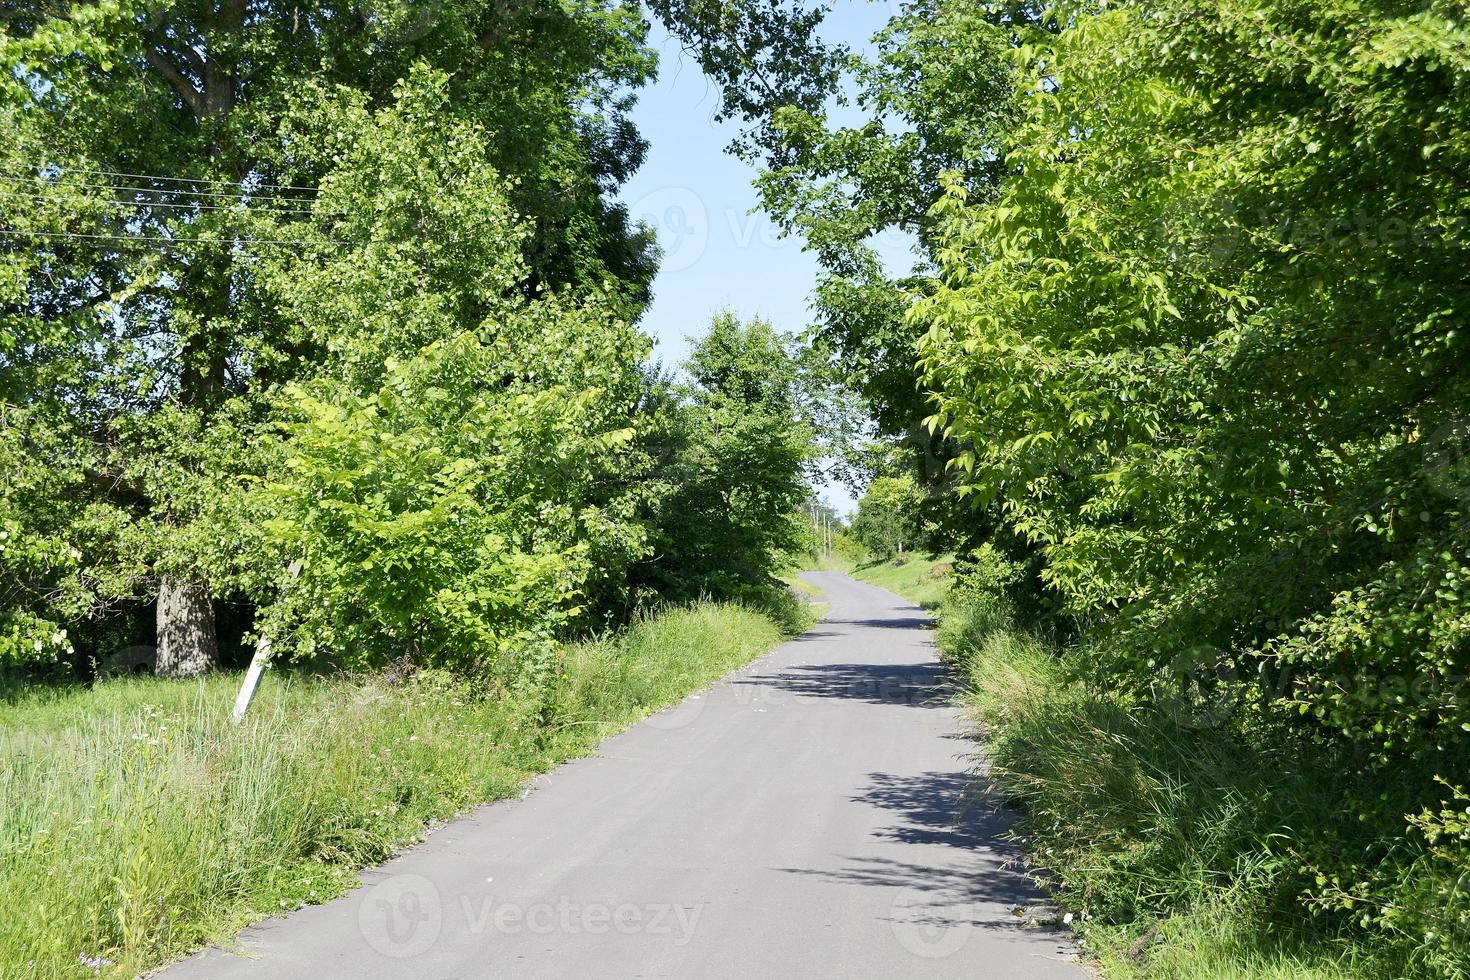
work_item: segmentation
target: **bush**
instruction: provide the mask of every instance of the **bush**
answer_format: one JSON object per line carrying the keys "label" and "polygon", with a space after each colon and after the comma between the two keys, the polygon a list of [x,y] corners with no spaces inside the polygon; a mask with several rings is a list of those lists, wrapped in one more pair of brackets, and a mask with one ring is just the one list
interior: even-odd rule
{"label": "bush", "polygon": [[[983,593],[978,599],[954,594],[944,603],[940,646],[968,680],[967,702],[987,735],[987,779],[1022,812],[1017,832],[1113,973],[1161,977],[1194,976],[1465,976],[1463,898],[1454,873],[1464,869],[1463,812],[1424,817],[1453,831],[1438,851],[1405,838],[1396,806],[1415,797],[1414,776],[1364,785],[1347,754],[1329,755],[1307,737],[1282,738],[1279,729],[1253,719],[1200,712],[1197,706],[1136,700],[1087,685],[1077,669],[1078,648],[1064,656],[1013,625],[1008,607]],[[1400,919],[1375,936],[1375,909],[1386,908]],[[1336,883],[1358,882],[1351,896]],[[1442,941],[1420,942],[1426,932]]]}
{"label": "bush", "polygon": [[806,476],[815,451],[813,430],[802,410],[804,377],[791,349],[791,340],[760,319],[745,321],[726,311],[713,317],[707,333],[697,339],[686,364],[689,382],[662,390],[661,445],[649,447],[658,460],[650,477],[664,487],[648,520],[652,554],[634,573],[636,584],[663,597],[686,598],[702,595],[745,597],[770,590],[775,572],[803,545],[804,523],[795,510],[808,494]]}
{"label": "bush", "polygon": [[523,295],[518,285],[527,274],[520,251],[530,231],[507,203],[512,187],[489,166],[492,137],[472,123],[446,118],[447,81],[419,70],[397,88],[398,102],[372,113],[350,100],[325,100],[326,137],[340,146],[341,163],[323,180],[322,205],[342,218],[319,253],[279,258],[263,280],[326,354],[313,376],[274,391],[271,419],[257,433],[266,460],[245,492],[260,532],[250,555],[261,570],[247,585],[263,612],[258,626],[284,655],[351,668],[375,667],[402,659],[471,674],[497,671],[525,694],[544,682],[552,641],[582,626],[589,606],[648,552],[648,530],[639,510],[655,491],[633,479],[646,462],[634,442],[652,420],[639,410],[649,339],[616,314],[608,296]]}
{"label": "bush", "polygon": [[[281,475],[269,485],[271,516],[264,522],[270,550],[300,563],[299,578],[288,580],[269,616],[286,650],[305,657],[324,652],[343,667],[372,666],[401,657],[472,672],[490,668],[508,653],[546,645],[578,614],[590,578],[625,567],[644,550],[644,530],[631,520],[630,503],[602,499],[599,488],[623,462],[632,429],[620,391],[633,377],[630,357],[594,359],[585,339],[599,336],[596,317],[580,311],[544,315],[556,306],[547,300],[539,317],[507,321],[487,340],[469,333],[432,346],[402,364],[390,363],[382,388],[367,398],[332,384],[296,389],[295,420],[286,428]],[[531,354],[539,362],[554,360],[555,383],[519,380],[530,372],[525,355],[544,347],[553,352]],[[499,374],[504,382],[486,387],[484,378]],[[642,343],[628,332],[626,345]]]}
{"label": "bush", "polygon": [[1383,943],[1413,945],[1419,967],[1457,976],[1467,970],[1465,801],[1456,796],[1470,781],[1470,605],[1464,409],[1470,389],[1463,328],[1470,206],[1460,174],[1470,156],[1470,50],[1459,6],[1447,3],[1162,0],[1158,3],[1071,4],[1039,22],[991,18],[1013,40],[1006,64],[1017,107],[993,151],[1006,165],[988,186],[952,174],[933,211],[938,275],[910,312],[937,424],[964,446],[952,470],[1041,559],[1040,584],[1061,599],[1083,642],[1067,652],[1056,695],[998,756],[1037,820],[1073,823],[1077,839],[1053,853],[1091,905],[1122,918],[1243,889],[1269,913],[1349,929],[1380,928]]}

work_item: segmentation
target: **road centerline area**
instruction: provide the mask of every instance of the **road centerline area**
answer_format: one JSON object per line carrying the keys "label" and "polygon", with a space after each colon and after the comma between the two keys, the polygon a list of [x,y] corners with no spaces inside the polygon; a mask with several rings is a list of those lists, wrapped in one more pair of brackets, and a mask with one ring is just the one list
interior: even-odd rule
{"label": "road centerline area", "polygon": [[439,830],[424,843],[363,876],[363,887],[341,898],[248,928],[233,951],[209,950],[164,971],[170,979],[251,977],[706,977],[769,976],[1075,978],[1087,976],[1063,934],[1027,926],[1015,910],[1040,903],[1003,840],[1006,818],[967,792],[974,749],[936,658],[927,616],[904,599],[836,572],[804,576],[825,591],[832,612],[810,631],[717,683],[604,743],[596,755],[555,769],[520,800],[491,804]]}

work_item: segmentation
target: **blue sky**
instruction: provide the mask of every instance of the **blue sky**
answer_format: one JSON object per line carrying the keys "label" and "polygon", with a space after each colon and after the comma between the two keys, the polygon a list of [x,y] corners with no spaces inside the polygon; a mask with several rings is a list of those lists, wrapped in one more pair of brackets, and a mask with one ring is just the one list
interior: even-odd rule
{"label": "blue sky", "polygon": [[[758,202],[751,167],[725,151],[738,126],[713,119],[719,104],[719,92],[662,28],[656,25],[649,41],[660,53],[660,79],[643,91],[633,117],[650,145],[646,162],[621,193],[633,216],[655,228],[664,253],[663,265],[653,285],[653,301],[641,325],[657,339],[657,356],[674,365],[688,349],[687,337],[698,334],[713,312],[728,307],[743,315],[760,315],[788,333],[800,331],[809,323],[808,298],[815,281],[816,265],[797,239],[780,239],[771,218],[755,210]],[[859,46],[886,21],[890,11],[886,3],[843,2],[829,15],[827,35],[836,40]],[[848,490],[836,485],[821,492],[842,511],[854,506]],[[886,249],[891,262],[907,264],[900,248]]]}

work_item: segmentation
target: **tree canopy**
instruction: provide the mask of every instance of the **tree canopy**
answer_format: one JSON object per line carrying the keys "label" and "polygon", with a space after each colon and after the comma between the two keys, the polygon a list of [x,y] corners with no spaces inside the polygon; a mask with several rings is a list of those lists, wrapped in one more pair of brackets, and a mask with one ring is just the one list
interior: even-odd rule
{"label": "tree canopy", "polygon": [[[615,2],[279,3],[249,0],[112,0],[97,4],[5,5],[0,41],[0,462],[12,476],[0,496],[0,663],[70,662],[85,675],[116,649],[158,637],[160,672],[207,670],[262,630],[279,632],[278,648],[339,662],[374,662],[411,651],[472,666],[567,628],[594,603],[619,603],[638,592],[628,571],[652,549],[658,492],[648,442],[658,425],[647,389],[649,342],[633,325],[646,302],[657,255],[650,231],[634,226],[614,196],[646,150],[627,113],[657,64],[638,8]],[[707,464],[716,483],[763,437],[785,446],[767,471],[774,500],[785,500],[806,459],[791,433],[768,426]],[[704,7],[671,6],[685,36],[775,37],[789,14],[752,6],[741,27],[707,19]],[[736,580],[761,582],[781,537],[750,519]],[[680,402],[685,430],[705,426]]]}

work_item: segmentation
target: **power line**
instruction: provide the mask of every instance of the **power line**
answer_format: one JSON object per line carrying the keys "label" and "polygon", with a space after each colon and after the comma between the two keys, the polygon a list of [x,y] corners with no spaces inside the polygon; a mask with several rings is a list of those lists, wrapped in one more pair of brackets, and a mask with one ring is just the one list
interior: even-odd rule
{"label": "power line", "polygon": [[108,240],[128,242],[158,242],[172,244],[250,245],[259,244],[304,246],[323,243],[304,240],[285,240],[242,238],[217,238],[126,235],[111,235],[65,232],[39,232],[17,229],[0,229],[0,236],[9,235],[20,235],[45,238]]}
{"label": "power line", "polygon": [[[243,204],[236,206],[195,203],[187,204],[177,204],[158,201],[148,202],[105,200],[90,200],[80,203],[95,204],[131,208],[161,208],[181,210],[211,210],[236,212],[249,206]],[[0,198],[26,198],[43,201],[68,202],[68,198],[43,194],[0,190]],[[339,214],[343,212],[318,212],[308,209],[256,208],[256,213],[313,215],[318,213],[327,214]]]}
{"label": "power line", "polygon": [[[57,164],[48,166],[53,169],[80,173],[115,177],[185,183],[236,186],[244,186],[248,181],[233,181],[222,179],[178,177],[120,172],[104,170],[72,167]],[[310,191],[315,192],[317,188],[305,186],[272,184],[261,182],[252,186],[276,190]],[[39,167],[38,171],[48,169],[48,167]]]}
{"label": "power line", "polygon": [[[264,202],[278,201],[293,204],[305,203],[297,198],[270,195],[264,196],[253,195],[243,190],[237,193],[229,193],[210,191],[196,191],[180,189],[140,187],[136,186],[80,182],[67,185],[58,185],[48,181],[53,186],[68,186],[82,188],[135,192],[144,194],[220,198],[239,201],[243,198]],[[23,181],[29,180],[30,176],[25,176],[0,173],[0,180]]]}

